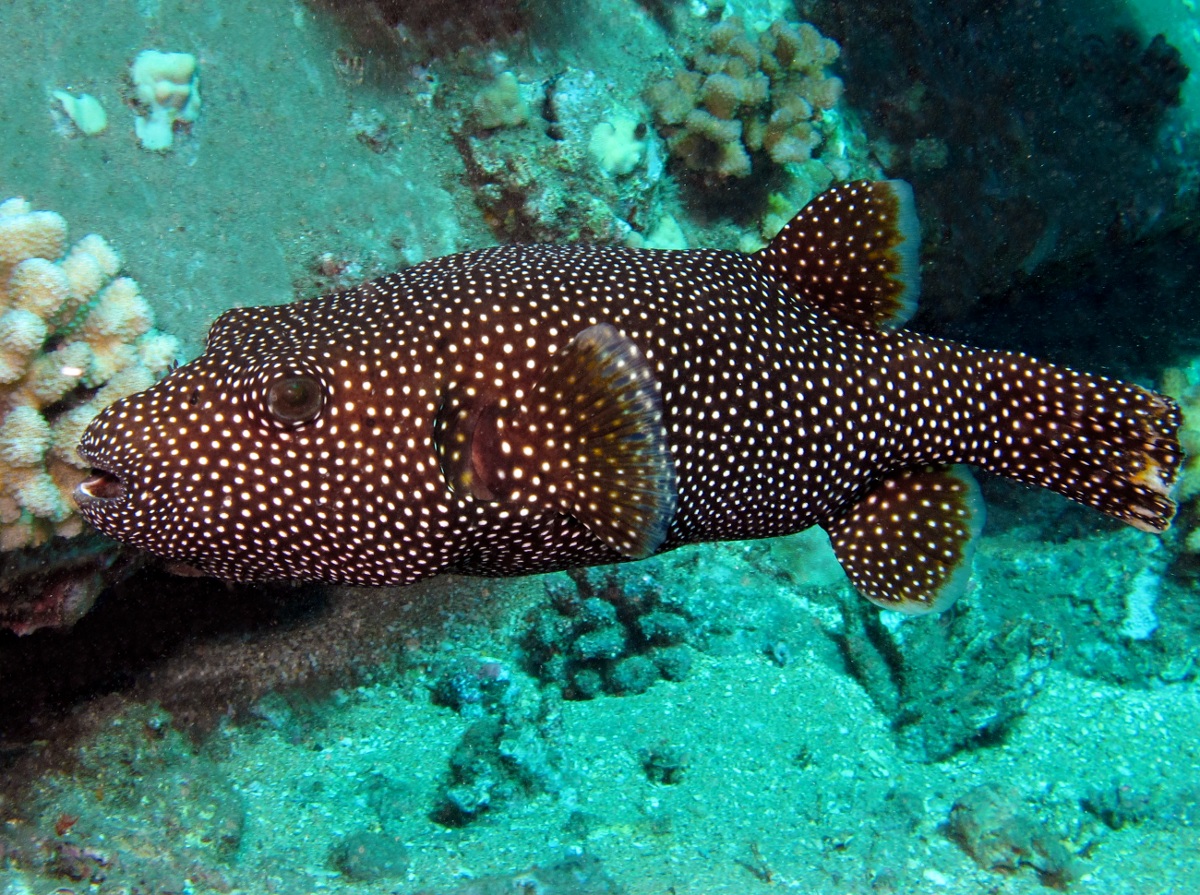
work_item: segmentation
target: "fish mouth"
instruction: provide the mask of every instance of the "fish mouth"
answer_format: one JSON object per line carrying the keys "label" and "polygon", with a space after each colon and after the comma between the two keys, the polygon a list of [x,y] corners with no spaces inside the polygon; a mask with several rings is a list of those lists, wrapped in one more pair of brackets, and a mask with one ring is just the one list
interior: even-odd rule
{"label": "fish mouth", "polygon": [[97,467],[92,467],[90,476],[78,485],[74,492],[75,501],[82,508],[100,503],[107,503],[119,500],[125,496],[126,492],[125,484],[119,476],[105,469]]}

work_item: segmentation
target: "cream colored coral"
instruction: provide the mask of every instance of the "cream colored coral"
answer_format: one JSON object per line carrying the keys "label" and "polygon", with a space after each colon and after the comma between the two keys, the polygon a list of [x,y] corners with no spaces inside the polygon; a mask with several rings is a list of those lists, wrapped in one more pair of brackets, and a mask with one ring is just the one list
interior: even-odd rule
{"label": "cream colored coral", "polygon": [[842,99],[842,81],[825,70],[839,57],[839,46],[808,24],[795,25],[781,20],[762,33],[750,32],[738,16],[731,16],[710,29],[703,48],[690,56],[691,69],[650,86],[645,94],[672,155],[692,171],[700,173],[702,183],[712,186],[751,175],[757,160],[765,157],[777,165],[792,166],[805,164],[834,129],[839,116],[831,113]]}
{"label": "cream colored coral", "polygon": [[49,425],[36,408],[28,406],[18,406],[7,413],[0,427],[0,461],[10,467],[29,467],[38,465],[43,461],[45,453],[51,441],[51,433]]}
{"label": "cream colored coral", "polygon": [[93,96],[86,93],[76,96],[61,90],[55,90],[51,95],[60,102],[64,114],[84,136],[94,136],[104,131],[107,126],[107,115],[101,103]]}
{"label": "cream colored coral", "polygon": [[59,264],[70,285],[69,299],[62,312],[66,315],[74,315],[81,305],[97,293],[104,284],[117,273],[121,265],[121,259],[102,237],[93,234],[86,236],[73,246],[67,256]]}
{"label": "cream colored coral", "polygon": [[137,346],[141,365],[156,377],[167,372],[177,363],[181,353],[181,346],[178,340],[173,336],[156,331],[151,331],[138,340]]}
{"label": "cream colored coral", "polygon": [[50,426],[38,410],[30,406],[18,406],[9,411],[0,425],[0,461],[5,471],[4,487],[12,496],[17,504],[33,516],[59,522],[71,512],[64,496],[58,491],[44,466],[45,456],[52,439]]}
{"label": "cream colored coral", "polygon": [[15,405],[28,405],[36,407],[46,407],[59,401],[80,384],[84,374],[91,365],[92,353],[88,345],[82,342],[71,342],[60,346],[52,352],[39,354],[23,375],[21,382],[9,393],[10,402]]}
{"label": "cream colored coral", "polygon": [[13,265],[27,259],[36,257],[53,259],[60,256],[65,244],[67,231],[65,219],[53,212],[33,211],[25,200],[17,198],[0,203],[0,273],[5,265]]}
{"label": "cream colored coral", "polygon": [[476,124],[481,128],[488,130],[503,127],[514,127],[522,125],[529,120],[530,110],[522,95],[519,81],[514,73],[505,71],[499,74],[492,83],[477,93],[473,102],[473,112]]}
{"label": "cream colored coral", "polygon": [[97,402],[102,408],[114,402],[127,395],[144,390],[154,383],[154,376],[146,369],[136,364],[130,364],[117,372],[100,390],[97,395]]}
{"label": "cream colored coral", "polygon": [[8,384],[19,379],[45,341],[48,332],[45,322],[37,315],[22,308],[14,308],[0,316],[0,384]]}
{"label": "cream colored coral", "polygon": [[172,147],[176,123],[190,124],[197,119],[200,109],[197,61],[193,55],[184,53],[163,53],[152,49],[140,52],[131,67],[130,74],[139,104],[146,113],[135,120],[136,134],[144,149],[163,152]]}
{"label": "cream colored coral", "polygon": [[98,235],[85,236],[66,252],[67,227],[60,215],[35,211],[21,198],[0,203],[0,551],[40,544],[52,535],[71,536],[84,530],[70,494],[87,473],[75,449],[90,419],[111,402],[148,386],[177,360],[179,341],[154,329],[151,311],[133,279],[116,276],[122,263],[116,252]]}
{"label": "cream colored coral", "polygon": [[644,129],[636,119],[618,114],[613,120],[601,122],[593,130],[589,146],[589,151],[593,159],[605,174],[611,176],[623,176],[629,174],[641,164],[646,155],[646,141],[643,133],[639,133],[639,128]]}
{"label": "cream colored coral", "polygon": [[108,381],[119,371],[135,363],[138,359],[135,340],[149,331],[152,324],[152,316],[149,306],[138,290],[137,284],[131,278],[119,277],[107,286],[89,309],[78,334],[92,348],[93,356],[84,380],[87,385],[96,386]]}
{"label": "cream colored coral", "polygon": [[51,428],[51,443],[50,450],[51,456],[78,469],[86,469],[86,464],[80,459],[76,450],[84,431],[95,415],[95,406],[91,402],[58,415]]}

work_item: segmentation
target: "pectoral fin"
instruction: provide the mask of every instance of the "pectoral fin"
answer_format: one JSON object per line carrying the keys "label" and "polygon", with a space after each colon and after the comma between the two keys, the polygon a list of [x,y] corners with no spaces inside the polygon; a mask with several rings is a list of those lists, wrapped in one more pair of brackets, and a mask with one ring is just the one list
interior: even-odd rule
{"label": "pectoral fin", "polygon": [[554,355],[526,402],[516,407],[498,399],[478,405],[448,401],[435,426],[443,472],[452,489],[479,499],[524,504],[571,514],[624,557],[639,558],[653,554],[665,540],[677,502],[675,468],[666,437],[659,386],[651,366],[633,341],[608,324],[596,324],[582,331]]}

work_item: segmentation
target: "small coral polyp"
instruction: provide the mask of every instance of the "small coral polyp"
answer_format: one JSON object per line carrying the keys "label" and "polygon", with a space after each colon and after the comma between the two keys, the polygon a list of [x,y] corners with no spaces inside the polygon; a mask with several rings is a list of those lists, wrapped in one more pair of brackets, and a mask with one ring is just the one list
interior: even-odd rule
{"label": "small coral polyp", "polygon": [[837,107],[842,93],[842,80],[826,72],[839,56],[839,47],[808,24],[793,25],[780,20],[758,35],[747,30],[740,18],[733,16],[713,26],[702,49],[691,55],[688,68],[650,87],[646,96],[674,157],[712,183],[751,176],[756,156],[780,165],[807,161],[826,138],[825,113]]}
{"label": "small coral polyp", "polygon": [[87,473],[75,450],[82,430],[101,409],[119,398],[145,388],[170,367],[180,353],[177,339],[154,330],[152,312],[132,279],[117,276],[122,262],[104,238],[89,234],[67,249],[67,223],[58,213],[33,210],[23,198],[0,201],[0,551],[38,545],[54,535],[71,536],[82,531],[82,521],[74,509],[71,492]]}
{"label": "small coral polyp", "polygon": [[193,55],[184,53],[164,53],[154,50],[140,52],[131,67],[130,74],[138,102],[145,114],[138,116],[135,123],[136,134],[143,148],[153,151],[168,151],[174,143],[174,132],[177,125],[189,125],[197,119],[200,108],[197,61]]}

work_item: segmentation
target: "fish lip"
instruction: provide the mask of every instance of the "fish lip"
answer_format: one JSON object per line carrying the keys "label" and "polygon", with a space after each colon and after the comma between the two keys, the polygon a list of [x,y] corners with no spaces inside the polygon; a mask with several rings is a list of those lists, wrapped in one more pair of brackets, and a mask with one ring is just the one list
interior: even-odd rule
{"label": "fish lip", "polygon": [[81,447],[77,452],[82,459],[90,465],[90,476],[77,485],[73,493],[76,504],[82,509],[94,506],[115,503],[125,498],[128,492],[124,480],[119,475],[97,460],[92,454]]}
{"label": "fish lip", "polygon": [[92,467],[90,477],[77,485],[74,491],[74,498],[80,509],[99,504],[110,504],[124,499],[127,493],[124,482],[118,475],[98,467]]}

